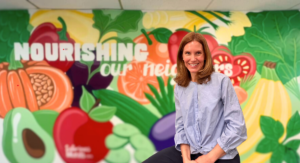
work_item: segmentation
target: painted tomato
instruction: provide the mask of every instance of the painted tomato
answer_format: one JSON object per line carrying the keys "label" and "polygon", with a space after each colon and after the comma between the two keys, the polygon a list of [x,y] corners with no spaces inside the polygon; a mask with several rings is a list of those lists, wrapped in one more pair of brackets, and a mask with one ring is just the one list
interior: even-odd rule
{"label": "painted tomato", "polygon": [[248,53],[242,53],[241,55],[233,56],[228,48],[224,46],[220,46],[213,50],[212,55],[213,64],[215,68],[215,70],[224,74],[230,77],[232,84],[237,86],[240,85],[240,81],[245,77],[249,75],[254,75],[256,71],[256,62],[252,55]]}

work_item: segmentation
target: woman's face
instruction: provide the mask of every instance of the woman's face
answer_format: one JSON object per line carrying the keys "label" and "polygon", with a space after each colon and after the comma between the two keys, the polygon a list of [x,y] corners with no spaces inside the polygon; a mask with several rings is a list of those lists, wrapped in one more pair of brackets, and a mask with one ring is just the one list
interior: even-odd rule
{"label": "woman's face", "polygon": [[200,70],[203,68],[205,56],[202,44],[201,44],[197,41],[192,41],[185,45],[184,49],[183,50],[183,58],[185,65],[190,72],[191,74],[195,74]]}

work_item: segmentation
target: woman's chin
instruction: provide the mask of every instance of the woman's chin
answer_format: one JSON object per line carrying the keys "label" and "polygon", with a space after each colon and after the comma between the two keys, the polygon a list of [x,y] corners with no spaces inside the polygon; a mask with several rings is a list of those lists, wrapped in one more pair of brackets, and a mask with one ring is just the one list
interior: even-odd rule
{"label": "woman's chin", "polygon": [[189,72],[192,73],[196,73],[200,71],[200,69],[189,69]]}

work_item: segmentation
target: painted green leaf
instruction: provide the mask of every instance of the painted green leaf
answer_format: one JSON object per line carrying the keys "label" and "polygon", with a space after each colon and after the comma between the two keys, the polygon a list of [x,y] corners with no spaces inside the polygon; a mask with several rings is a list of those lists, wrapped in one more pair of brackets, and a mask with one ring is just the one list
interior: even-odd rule
{"label": "painted green leaf", "polygon": [[279,144],[278,143],[278,142],[272,139],[266,138],[265,138],[261,140],[258,145],[256,149],[257,152],[262,153],[268,153],[274,151]]}
{"label": "painted green leaf", "polygon": [[246,33],[245,32],[244,38],[250,46],[256,48],[256,50],[265,51],[274,53],[274,55],[278,55],[279,57],[279,51],[275,46],[270,43],[260,30],[255,28],[256,27],[251,27],[253,28],[249,28],[245,29]]}
{"label": "painted green leaf", "polygon": [[295,112],[293,116],[290,119],[287,125],[287,134],[286,139],[287,139],[300,133],[300,117],[298,112]]}
{"label": "painted green leaf", "polygon": [[22,65],[21,61],[15,60],[15,54],[13,49],[10,55],[10,59],[9,62],[10,64],[8,68],[10,70],[16,70],[20,68],[23,68],[23,63]]}
{"label": "painted green leaf", "polygon": [[175,86],[171,85],[171,81],[172,79],[170,76],[168,79],[167,87],[168,93],[168,97],[170,102],[170,106],[169,110],[168,108],[169,112],[174,112],[175,110],[175,106],[174,91],[174,87]]}
{"label": "painted green leaf", "polygon": [[295,70],[296,69],[297,76],[300,76],[300,58],[297,62],[295,68],[296,66]]}
{"label": "painted green leaf", "polygon": [[297,151],[298,147],[299,149],[300,144],[300,140],[292,140],[288,142],[285,146],[294,150]]}
{"label": "painted green leaf", "polygon": [[170,106],[170,102],[168,98],[167,93],[165,89],[165,84],[163,78],[161,76],[157,76],[157,80],[159,84],[160,91],[162,99],[167,103],[169,104],[168,109]]}
{"label": "painted green leaf", "polygon": [[159,104],[158,103],[156,99],[151,95],[147,93],[144,93],[146,97],[157,110],[163,115],[164,115],[164,112],[162,112],[163,110]]}
{"label": "painted green leaf", "polygon": [[252,24],[252,27],[254,27],[258,29],[263,29],[263,22],[268,12],[262,11],[264,12],[258,12],[260,13],[255,12],[251,12],[247,13],[247,15]]}
{"label": "painted green leaf", "polygon": [[231,52],[234,56],[239,54],[243,52],[244,52],[244,48],[250,46],[245,42],[243,37],[239,37],[233,36],[231,40],[228,44],[228,48],[229,48]]}
{"label": "painted green leaf", "polygon": [[294,74],[294,69],[293,71],[292,67],[287,64],[284,64],[280,62],[279,63],[278,62],[276,66],[275,70],[276,68],[276,74],[277,72],[278,76],[282,82],[284,84],[288,82],[292,78]]}
{"label": "painted green leaf", "polygon": [[269,42],[278,46],[284,47],[283,46],[285,43],[286,36],[288,35],[290,29],[289,27],[287,18],[284,16],[282,12],[268,12],[266,18],[264,19],[263,26],[263,32],[267,35],[268,41]]}
{"label": "painted green leaf", "polygon": [[[285,59],[289,65],[293,65],[296,66],[296,62],[300,60],[300,33],[300,29],[292,29],[287,36],[285,41],[285,45],[286,45],[284,49],[284,53],[286,57]],[[299,36],[299,37],[295,37],[295,36]]]}
{"label": "painted green leaf", "polygon": [[193,32],[191,30],[184,28],[179,28],[174,31],[180,31]]}
{"label": "painted green leaf", "polygon": [[30,33],[27,29],[29,22],[30,15],[28,10],[17,10],[13,12],[12,12],[8,10],[4,10],[0,11],[0,47],[1,51],[0,58],[0,63],[3,62],[9,62],[10,56],[14,46],[12,45],[16,42],[23,43],[28,41],[30,34]]}
{"label": "painted green leaf", "polygon": [[80,98],[80,105],[81,109],[83,109],[87,114],[93,106],[94,106],[96,101],[95,100],[95,99],[92,94],[91,94],[86,90],[84,86],[82,86],[82,94]]}
{"label": "painted green leaf", "polygon": [[230,17],[231,13],[232,12],[226,11],[215,11],[222,14],[228,17]]}
{"label": "painted green leaf", "polygon": [[104,14],[102,10],[93,10],[94,17],[93,18],[93,19],[95,23],[93,25],[94,28],[98,29],[100,33],[104,33],[106,32],[106,28],[108,25],[112,20],[110,16],[111,15],[108,15]]}
{"label": "painted green leaf", "polygon": [[[276,68],[277,74],[282,74],[278,77],[280,77],[280,79],[285,85],[287,89],[288,90],[295,95],[295,97],[299,99],[300,101],[300,85],[298,85],[296,77],[291,80],[288,79],[293,77],[290,76],[299,75],[299,66],[296,65],[300,63],[299,60],[295,66],[295,69],[294,69],[287,64],[278,63],[278,66]],[[296,70],[297,72],[294,71]]]}
{"label": "painted green leaf", "polygon": [[260,123],[261,129],[263,133],[266,137],[266,138],[271,139],[277,141],[282,136],[284,132],[284,128],[281,122],[277,121],[276,122],[273,118],[265,116],[261,116],[260,121]]}
{"label": "painted green leaf", "polygon": [[297,153],[296,152],[296,151],[288,149],[285,151],[285,154],[284,159],[286,163],[298,163],[299,161],[299,157]]}
{"label": "painted green leaf", "polygon": [[282,163],[283,159],[284,159],[285,151],[285,147],[281,145],[279,145],[273,153],[270,160],[271,163]]}
{"label": "painted green leaf", "polygon": [[141,19],[143,15],[142,11],[134,10],[125,10],[112,21],[107,27],[108,31],[115,31],[125,33],[131,31],[136,31],[138,27],[138,24]]}
{"label": "painted green leaf", "polygon": [[153,34],[156,40],[161,43],[168,43],[169,37],[172,35],[172,31],[166,28],[157,28],[150,32],[150,34]]}
{"label": "painted green leaf", "polygon": [[287,11],[283,12],[286,14],[290,14],[285,16],[289,18],[289,20],[290,28],[292,29],[296,28],[300,29],[300,20],[299,22],[300,18],[300,12],[296,10],[296,11],[294,10],[290,10],[292,11]]}
{"label": "painted green leaf", "polygon": [[116,107],[104,106],[99,106],[95,108],[89,113],[89,116],[94,120],[100,122],[104,122],[108,121],[115,115],[116,111]]}

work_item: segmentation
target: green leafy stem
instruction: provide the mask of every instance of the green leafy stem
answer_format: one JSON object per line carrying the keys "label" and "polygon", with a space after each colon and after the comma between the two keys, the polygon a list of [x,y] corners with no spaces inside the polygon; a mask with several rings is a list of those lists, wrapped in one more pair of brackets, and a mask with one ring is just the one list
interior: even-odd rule
{"label": "green leafy stem", "polygon": [[[94,17],[93,18],[94,22],[93,27],[100,31],[98,42],[100,42],[105,34],[106,34],[112,31],[123,33],[129,32],[131,30],[137,30],[138,26],[138,22],[139,22],[143,15],[141,11],[123,11],[114,19],[111,18],[111,15],[106,14],[101,10],[93,10]],[[99,66],[99,67],[92,71],[92,67],[94,63],[94,61],[85,61],[81,60],[80,62],[88,67],[88,78],[86,84],[87,86],[91,79],[95,74],[100,72],[100,68],[101,64]],[[125,37],[127,38],[121,38],[113,36],[106,39],[101,42],[101,43],[105,43],[111,40],[115,40],[118,42],[129,43],[133,43],[132,39]],[[104,62],[106,61],[100,63],[110,63],[112,62]]]}
{"label": "green leafy stem", "polygon": [[[88,85],[91,79],[95,74],[100,72],[101,64],[95,69],[92,71],[91,72],[92,68],[92,67],[94,63],[94,61],[88,61],[80,60],[79,62],[87,66],[88,68],[88,78],[86,84],[87,85]],[[85,53],[81,52],[81,56],[82,55]]]}
{"label": "green leafy stem", "polygon": [[58,17],[59,22],[62,24],[62,30],[58,32],[57,32],[59,36],[59,39],[62,40],[68,41],[67,32],[67,26],[65,22],[62,17]]}
{"label": "green leafy stem", "polygon": [[146,97],[151,103],[162,115],[166,115],[167,114],[175,111],[175,103],[173,98],[174,94],[173,86],[170,84],[171,80],[171,77],[169,77],[167,82],[167,86],[165,88],[164,82],[162,77],[158,76],[157,79],[159,84],[160,92],[160,94],[157,90],[153,85],[149,84],[148,85],[148,86],[154,95],[154,97],[148,93],[144,93]]}
{"label": "green leafy stem", "polygon": [[299,148],[300,144],[300,139],[294,139],[287,142],[287,140],[296,135],[300,134],[300,117],[298,112],[295,112],[295,113],[290,119],[287,125],[286,131],[287,133],[285,138],[283,142],[280,143],[279,140],[283,135],[284,133],[284,128],[283,124],[279,121],[274,120],[272,117],[265,116],[261,116],[260,119],[260,126],[263,133],[265,137],[260,141],[256,149],[257,152],[262,153],[272,153],[271,159],[271,163],[280,163],[283,161],[290,163],[299,162],[300,158],[298,154],[297,153],[297,149]]}

